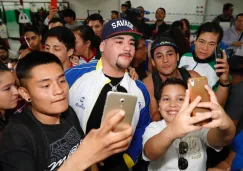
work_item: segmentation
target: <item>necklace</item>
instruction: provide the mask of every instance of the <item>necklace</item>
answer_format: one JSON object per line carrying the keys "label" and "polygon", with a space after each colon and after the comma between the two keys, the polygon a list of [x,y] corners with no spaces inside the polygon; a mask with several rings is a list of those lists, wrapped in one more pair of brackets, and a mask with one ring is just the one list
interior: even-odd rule
{"label": "necklace", "polygon": [[120,84],[122,80],[116,85],[115,86],[110,83],[109,84],[111,87],[112,88],[111,91],[116,92],[118,92],[117,88]]}

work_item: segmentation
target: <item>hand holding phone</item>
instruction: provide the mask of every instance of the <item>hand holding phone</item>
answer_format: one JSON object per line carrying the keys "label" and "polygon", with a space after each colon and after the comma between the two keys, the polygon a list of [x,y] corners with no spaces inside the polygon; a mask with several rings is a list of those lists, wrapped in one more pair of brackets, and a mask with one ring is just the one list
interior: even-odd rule
{"label": "hand holding phone", "polygon": [[125,116],[121,122],[116,126],[114,132],[118,132],[126,129],[130,126],[132,122],[135,109],[137,101],[137,96],[126,93],[116,92],[109,91],[107,95],[105,106],[104,108],[102,121],[111,117],[113,117],[109,115],[116,112],[112,112],[114,111],[122,110],[125,114]]}
{"label": "hand holding phone", "polygon": [[[208,85],[207,77],[193,77],[195,78],[190,78],[188,81],[188,87],[190,94],[190,100],[193,101],[198,96],[202,97],[201,98],[201,102],[210,102],[210,97],[206,89],[205,90],[205,85]],[[197,115],[195,114],[197,113],[202,113],[210,111],[210,109],[198,107],[196,107],[193,111],[191,115],[192,117]],[[203,125],[209,122],[211,122],[211,119],[207,119],[207,120],[200,122],[194,125]]]}

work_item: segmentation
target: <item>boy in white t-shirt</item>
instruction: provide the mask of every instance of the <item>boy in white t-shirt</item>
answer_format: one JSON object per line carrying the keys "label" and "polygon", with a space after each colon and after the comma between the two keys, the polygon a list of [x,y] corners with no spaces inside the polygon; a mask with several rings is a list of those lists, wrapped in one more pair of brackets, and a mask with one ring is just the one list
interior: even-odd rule
{"label": "boy in white t-shirt", "polygon": [[[164,120],[157,122],[153,122],[147,127],[143,136],[143,156],[145,160],[150,161],[149,171],[169,171],[173,170],[202,171],[206,171],[206,162],[207,158],[206,151],[206,147],[209,146],[216,150],[220,150],[224,146],[230,143],[234,136],[235,132],[235,128],[233,123],[219,104],[213,91],[207,86],[204,87],[208,92],[210,96],[211,102],[200,102],[200,97],[197,98],[189,104],[190,99],[189,91],[186,91],[186,86],[184,82],[177,78],[168,78],[163,85],[161,92],[161,96],[159,104],[159,109]],[[191,112],[196,107],[210,108],[211,112],[200,114],[194,117],[191,117]],[[194,124],[210,118],[212,118],[211,122],[202,126],[195,126]]]}

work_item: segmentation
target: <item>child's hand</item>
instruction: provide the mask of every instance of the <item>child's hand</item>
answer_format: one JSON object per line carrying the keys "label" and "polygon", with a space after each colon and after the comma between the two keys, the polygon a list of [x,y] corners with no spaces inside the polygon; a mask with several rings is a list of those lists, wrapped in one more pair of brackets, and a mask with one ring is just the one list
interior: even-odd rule
{"label": "child's hand", "polygon": [[199,126],[195,126],[194,124],[210,118],[211,116],[210,114],[200,115],[192,117],[191,116],[192,111],[194,110],[199,103],[201,99],[201,97],[198,97],[193,101],[189,104],[190,100],[189,90],[186,90],[186,94],[183,105],[178,113],[175,117],[173,121],[168,125],[169,130],[170,129],[174,139],[180,138],[186,136],[187,133],[197,131],[201,129],[203,127]]}
{"label": "child's hand", "polygon": [[137,80],[139,77],[135,69],[136,68],[134,68],[130,66],[129,69],[129,73],[131,77],[133,80]]}
{"label": "child's hand", "polygon": [[204,125],[203,126],[203,127],[208,128],[214,128],[219,127],[220,129],[224,129],[228,127],[229,121],[228,123],[229,118],[225,112],[224,110],[219,103],[218,104],[217,98],[214,92],[206,85],[205,88],[208,92],[210,96],[210,102],[202,102],[198,104],[198,107],[208,108],[212,111],[210,112],[206,112],[198,115],[211,115],[212,121]]}

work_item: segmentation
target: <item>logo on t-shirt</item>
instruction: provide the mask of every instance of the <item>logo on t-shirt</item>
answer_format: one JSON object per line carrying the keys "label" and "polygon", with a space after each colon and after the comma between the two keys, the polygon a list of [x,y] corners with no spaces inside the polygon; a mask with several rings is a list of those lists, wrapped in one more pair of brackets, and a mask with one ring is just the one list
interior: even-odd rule
{"label": "logo on t-shirt", "polygon": [[51,156],[49,162],[48,170],[53,171],[60,167],[78,148],[81,142],[81,137],[75,127],[73,126],[66,134],[63,138],[58,140],[51,144],[50,145]]}

